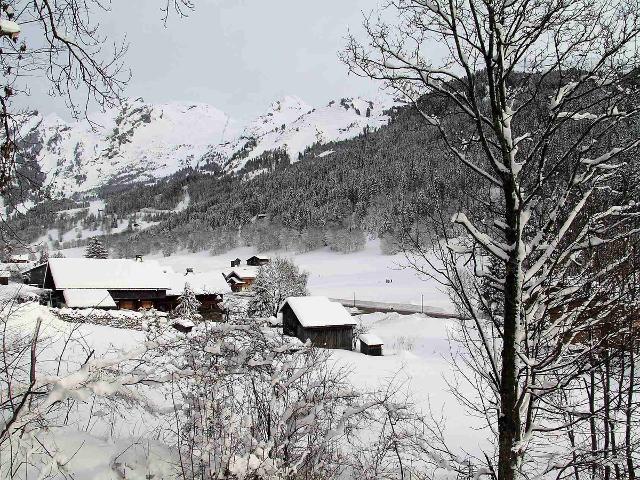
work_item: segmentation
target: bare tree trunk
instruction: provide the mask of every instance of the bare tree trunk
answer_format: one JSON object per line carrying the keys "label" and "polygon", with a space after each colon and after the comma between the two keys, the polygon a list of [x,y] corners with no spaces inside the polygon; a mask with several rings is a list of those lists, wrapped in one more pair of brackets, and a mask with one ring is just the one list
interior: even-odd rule
{"label": "bare tree trunk", "polygon": [[[521,265],[515,252],[507,263],[506,270],[504,300],[504,321],[501,358],[502,364],[500,383],[500,401],[501,409],[498,426],[499,438],[498,480],[513,480],[516,476],[518,465],[518,455],[514,450],[520,436],[521,421],[517,406],[517,365],[516,338],[518,327],[520,311],[521,286],[520,273]],[[507,200],[507,205],[509,232],[507,232],[507,243],[517,246],[518,234],[517,215],[511,191],[505,187],[505,196]]]}
{"label": "bare tree trunk", "polygon": [[632,443],[632,419],[633,401],[635,382],[635,359],[636,351],[635,338],[633,329],[633,325],[631,325],[630,334],[629,357],[629,384],[627,388],[627,396],[625,408],[625,452],[628,480],[635,480],[635,470],[633,462],[631,441]]}

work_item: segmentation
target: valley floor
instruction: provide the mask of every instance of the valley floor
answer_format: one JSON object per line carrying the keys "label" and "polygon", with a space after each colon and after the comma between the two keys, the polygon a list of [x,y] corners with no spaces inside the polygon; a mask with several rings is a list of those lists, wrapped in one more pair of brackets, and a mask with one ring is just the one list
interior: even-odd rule
{"label": "valley floor", "polygon": [[[403,254],[389,255],[381,255],[378,239],[367,243],[365,250],[347,254],[332,252],[328,248],[300,254],[286,251],[261,252],[261,255],[290,258],[303,270],[309,272],[309,289],[311,294],[327,296],[331,298],[357,300],[406,304],[420,306],[422,302],[433,309],[449,312],[453,312],[453,307],[444,289],[434,280],[419,275],[413,270],[407,267],[407,262]],[[168,257],[152,256],[159,262],[173,267],[177,271],[183,271],[187,268],[193,268],[197,271],[203,271],[228,268],[232,259],[239,258],[244,261],[258,252],[249,247],[235,248],[222,255],[212,256],[207,252],[191,253],[178,253]]]}

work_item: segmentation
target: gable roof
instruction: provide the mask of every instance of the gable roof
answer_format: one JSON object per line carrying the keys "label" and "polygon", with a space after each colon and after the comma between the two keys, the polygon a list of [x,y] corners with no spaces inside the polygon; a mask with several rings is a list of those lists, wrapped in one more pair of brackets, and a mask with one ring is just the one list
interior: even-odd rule
{"label": "gable roof", "polygon": [[356,325],[356,322],[348,312],[341,304],[329,301],[328,297],[320,296],[308,296],[304,297],[288,297],[283,303],[280,310],[287,304],[293,311],[303,327],[310,328],[314,328],[334,326],[351,326]]}
{"label": "gable roof", "polygon": [[110,294],[106,289],[64,289],[63,294],[67,307],[72,308],[90,308],[95,307],[106,308],[111,307],[115,308],[117,306]]}
{"label": "gable roof", "polygon": [[210,271],[212,272],[192,273],[184,274],[171,272],[167,272],[166,275],[170,283],[170,288],[167,292],[167,295],[182,295],[184,289],[185,283],[188,283],[196,295],[215,294],[222,294],[231,292],[229,285],[219,271]]}
{"label": "gable roof", "polygon": [[382,339],[376,335],[372,334],[362,334],[359,336],[359,340],[364,343],[370,346],[377,345],[383,345],[384,343]]}
{"label": "gable roof", "polygon": [[54,281],[56,289],[84,289],[165,290],[169,289],[171,284],[164,271],[157,262],[149,261],[140,262],[130,259],[104,259],[82,258],[51,258],[49,262],[48,269]]}
{"label": "gable roof", "polygon": [[235,276],[236,278],[243,279],[251,278],[252,279],[256,277],[260,267],[248,266],[242,267],[235,267],[231,270],[227,270],[225,277],[228,281],[231,277]]}

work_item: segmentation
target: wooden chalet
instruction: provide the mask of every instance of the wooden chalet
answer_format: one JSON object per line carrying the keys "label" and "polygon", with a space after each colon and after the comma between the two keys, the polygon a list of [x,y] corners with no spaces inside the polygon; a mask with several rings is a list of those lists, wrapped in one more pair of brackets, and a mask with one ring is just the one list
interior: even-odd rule
{"label": "wooden chalet", "polygon": [[186,274],[177,274],[168,268],[163,268],[157,262],[127,259],[53,258],[46,263],[39,265],[25,272],[26,276],[26,283],[37,287],[49,289],[51,293],[51,305],[55,307],[139,310],[153,308],[163,311],[173,310],[183,292],[185,283],[189,283],[201,304],[201,312],[203,316],[212,317],[221,316],[223,295],[230,290],[227,284],[220,279],[219,273],[197,274],[190,272]]}
{"label": "wooden chalet", "polygon": [[296,337],[305,342],[309,339],[314,346],[323,348],[352,350],[353,330],[356,323],[350,314],[341,304],[329,301],[328,297],[318,296],[309,296],[305,297],[288,297],[278,311],[282,315],[283,331],[285,335]]}
{"label": "wooden chalet", "polygon": [[360,352],[366,355],[375,356],[382,356],[382,352],[383,342],[380,338],[375,335],[371,334],[363,334],[359,336]]}
{"label": "wooden chalet", "polygon": [[270,261],[270,257],[255,255],[246,260],[246,264],[249,266],[259,267],[268,264]]}
{"label": "wooden chalet", "polygon": [[229,286],[232,292],[241,292],[250,289],[255,280],[258,272],[258,268],[249,266],[247,267],[237,267],[232,269],[225,274],[223,274],[225,280]]}

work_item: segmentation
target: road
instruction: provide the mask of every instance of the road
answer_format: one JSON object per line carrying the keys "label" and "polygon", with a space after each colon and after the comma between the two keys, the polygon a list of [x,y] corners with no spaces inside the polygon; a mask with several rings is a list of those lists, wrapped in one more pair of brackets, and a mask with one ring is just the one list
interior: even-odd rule
{"label": "road", "polygon": [[440,308],[427,306],[422,307],[419,305],[379,302],[359,300],[347,299],[339,299],[333,298],[332,301],[340,303],[346,307],[355,307],[366,313],[381,312],[385,313],[390,312],[396,312],[400,314],[406,314],[423,313],[428,316],[436,318],[457,318],[457,314]]}

